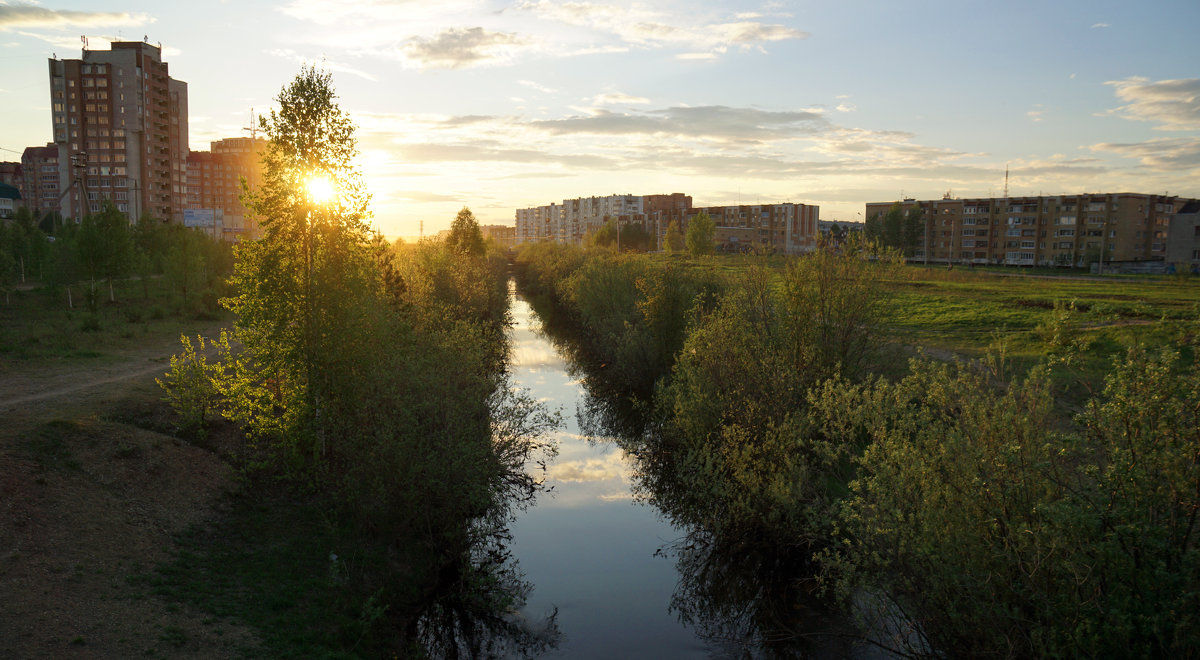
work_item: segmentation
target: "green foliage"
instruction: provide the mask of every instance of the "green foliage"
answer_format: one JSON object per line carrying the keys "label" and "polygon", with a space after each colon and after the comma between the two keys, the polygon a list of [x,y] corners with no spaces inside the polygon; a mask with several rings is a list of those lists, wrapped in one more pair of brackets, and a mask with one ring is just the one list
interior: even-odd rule
{"label": "green foliage", "polygon": [[704,211],[691,218],[688,224],[685,242],[689,254],[694,257],[714,254],[715,246],[715,223]]}
{"label": "green foliage", "polygon": [[[171,357],[169,371],[161,378],[156,378],[156,382],[166,393],[165,399],[179,417],[181,430],[203,436],[206,429],[206,417],[214,409],[217,399],[216,383],[222,370],[219,363],[209,363],[206,352],[208,344],[203,336],[197,335],[195,346],[186,335],[181,335],[182,352]],[[222,332],[220,339],[211,345],[227,357],[231,352],[228,333]]]}
{"label": "green foliage", "polygon": [[76,257],[83,274],[91,280],[94,290],[96,279],[108,279],[110,286],[110,300],[114,299],[111,285],[114,278],[124,277],[133,264],[133,242],[126,217],[110,202],[106,202],[99,213],[86,215],[82,221],[75,241]]}
{"label": "green foliage", "polygon": [[909,257],[919,248],[925,225],[924,212],[920,206],[914,204],[905,211],[900,202],[895,202],[883,216],[877,213],[866,219],[864,230],[865,237],[870,241],[878,242],[881,246],[894,249]]}
{"label": "green foliage", "polygon": [[447,245],[453,253],[477,256],[483,256],[486,251],[485,243],[478,223],[469,209],[465,206],[457,215],[451,226],[450,234],[446,240]]}
{"label": "green foliage", "polygon": [[1200,650],[1200,624],[1194,614],[1200,593],[1200,552],[1195,545],[1197,490],[1200,486],[1195,430],[1200,427],[1200,371],[1169,352],[1151,356],[1136,350],[1118,362],[1101,395],[1091,401],[1079,418],[1080,430],[1057,431],[1046,368],[1038,367],[1001,389],[993,385],[998,369],[914,363],[912,374],[896,384],[878,382],[827,399],[825,419],[840,424],[845,438],[871,438],[857,462],[861,475],[842,511],[843,540],[826,558],[848,598],[864,589],[885,597],[923,635],[917,646],[960,655],[1046,656],[1067,655],[1189,656]]}
{"label": "green foliage", "polygon": [[685,240],[684,235],[679,225],[679,221],[675,220],[669,224],[666,232],[664,249],[669,254],[675,254],[683,251],[685,246]]}

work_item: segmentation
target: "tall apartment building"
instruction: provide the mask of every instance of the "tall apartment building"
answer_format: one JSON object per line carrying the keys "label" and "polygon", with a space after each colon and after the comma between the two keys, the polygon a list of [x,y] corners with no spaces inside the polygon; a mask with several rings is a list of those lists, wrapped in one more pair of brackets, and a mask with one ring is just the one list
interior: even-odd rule
{"label": "tall apartment building", "polygon": [[518,209],[516,213],[515,242],[520,243],[529,241],[550,240],[558,240],[561,223],[562,209],[559,205],[552,203],[545,206]]}
{"label": "tall apartment building", "polygon": [[36,218],[40,219],[51,211],[64,214],[64,205],[66,200],[61,198],[63,192],[60,188],[59,148],[52,143],[42,147],[27,147],[22,153],[22,174],[24,181],[22,192],[26,205]]}
{"label": "tall apartment building", "polygon": [[81,59],[69,60],[49,59],[49,70],[54,146],[58,148],[59,192],[70,190],[63,200],[63,214],[78,219],[89,212],[96,212],[107,198],[133,219],[145,212],[164,221],[182,221],[187,182],[188,126],[188,84],[170,77],[159,46],[141,42],[112,42],[110,50],[83,50]]}
{"label": "tall apartment building", "polygon": [[588,197],[564,200],[562,204],[562,215],[557,238],[560,242],[582,242],[586,236],[595,232],[605,225],[608,220],[628,216],[636,216],[642,214],[642,197],[630,194],[614,195],[599,197]]}
{"label": "tall apartment building", "polygon": [[210,152],[190,152],[187,158],[187,190],[186,209],[221,210],[222,226],[214,229],[214,233],[229,241],[235,238],[259,238],[258,222],[250,215],[241,202],[241,180],[245,180],[250,190],[256,190],[262,183],[261,153],[266,147],[267,141],[255,138],[239,137],[210,142]]}
{"label": "tall apartment building", "polygon": [[[906,210],[917,204],[924,212],[925,228],[915,259],[943,263],[1082,266],[1103,258],[1104,262],[1162,259],[1166,256],[1168,231],[1171,218],[1189,200],[1177,197],[1134,193],[1105,193],[1052,196],[923,200],[907,199],[899,203]],[[878,202],[866,204],[866,217],[885,214],[896,202]]]}

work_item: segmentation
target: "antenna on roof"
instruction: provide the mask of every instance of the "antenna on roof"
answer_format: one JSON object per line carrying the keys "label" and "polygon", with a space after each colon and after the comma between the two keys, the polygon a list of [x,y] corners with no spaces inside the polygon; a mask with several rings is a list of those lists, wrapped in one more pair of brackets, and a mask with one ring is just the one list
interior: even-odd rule
{"label": "antenna on roof", "polygon": [[88,50],[88,39],[85,35],[81,35],[81,41],[83,45],[83,49],[84,51]]}
{"label": "antenna on roof", "polygon": [[1009,194],[1008,193],[1009,171],[1009,167],[1006,162],[1005,180],[1004,193],[1004,198],[1008,198]]}
{"label": "antenna on roof", "polygon": [[244,131],[250,131],[252,140],[256,139],[257,129],[257,125],[255,121],[254,112],[253,106],[251,107],[250,114],[250,126],[242,129]]}

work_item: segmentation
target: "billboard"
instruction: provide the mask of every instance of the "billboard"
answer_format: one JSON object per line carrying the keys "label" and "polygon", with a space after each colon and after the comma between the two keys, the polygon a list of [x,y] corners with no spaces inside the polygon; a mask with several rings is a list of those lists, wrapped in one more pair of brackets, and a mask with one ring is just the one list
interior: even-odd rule
{"label": "billboard", "polygon": [[185,209],[183,212],[183,224],[188,227],[207,228],[213,228],[222,223],[223,219],[223,209]]}

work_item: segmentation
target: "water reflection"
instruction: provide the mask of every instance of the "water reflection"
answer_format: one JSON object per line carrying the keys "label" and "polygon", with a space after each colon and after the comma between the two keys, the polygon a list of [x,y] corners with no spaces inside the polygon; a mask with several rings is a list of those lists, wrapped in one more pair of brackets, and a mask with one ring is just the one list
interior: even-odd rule
{"label": "water reflection", "polygon": [[565,345],[552,342],[554,335],[543,333],[543,323],[519,295],[511,305],[514,322],[510,368],[514,384],[531,389],[533,396],[564,412],[567,424],[558,436],[559,456],[547,468],[547,484],[553,489],[513,523],[511,549],[533,589],[522,612],[529,620],[553,613],[562,636],[556,647],[545,652],[547,657],[580,658],[709,658],[709,648],[669,610],[677,576],[671,563],[655,555],[659,549],[685,536],[653,509],[631,501],[636,460],[608,437],[585,435],[572,414],[585,404],[588,396],[577,372],[562,357]]}
{"label": "water reflection", "polygon": [[682,624],[690,628],[712,657],[777,658],[808,657],[839,658],[868,656],[855,642],[856,632],[845,621],[829,613],[815,595],[816,587],[811,570],[811,550],[747,530],[736,538],[718,536],[693,523],[704,518],[692,509],[701,505],[675,481],[671,453],[655,440],[652,418],[644,403],[631,398],[619,383],[609,381],[604,365],[591,361],[569,324],[556,317],[552,306],[538,304],[537,311],[544,318],[541,331],[559,354],[568,357],[568,374],[583,386],[576,403],[578,428],[589,444],[620,448],[620,460],[587,459],[563,469],[563,476],[620,477],[632,498],[655,506],[681,533],[676,539],[663,539],[655,554],[674,560],[677,582],[670,597],[669,612]]}

